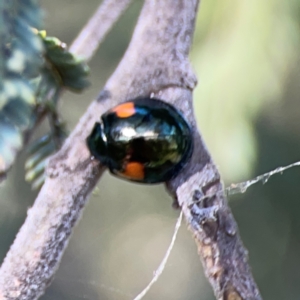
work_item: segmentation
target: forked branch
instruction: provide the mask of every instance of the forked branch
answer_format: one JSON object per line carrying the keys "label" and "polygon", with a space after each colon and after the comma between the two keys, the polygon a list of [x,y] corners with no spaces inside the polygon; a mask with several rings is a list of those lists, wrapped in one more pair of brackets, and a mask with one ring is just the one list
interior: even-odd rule
{"label": "forked branch", "polygon": [[261,299],[247,263],[247,254],[239,237],[237,227],[226,201],[219,174],[198,132],[193,112],[192,99],[192,91],[196,84],[196,79],[191,69],[188,59],[198,4],[198,0],[146,0],[137,24],[130,44],[122,60],[100,94],[97,100],[93,102],[61,149],[51,160],[47,169],[47,179],[13,244],[0,270],[0,299],[12,299],[33,300],[38,298],[45,290],[57,268],[74,226],[77,222],[92,190],[104,169],[96,160],[92,161],[85,143],[86,138],[98,117],[109,108],[123,101],[141,96],[153,95],[171,103],[183,113],[191,124],[194,134],[195,150],[190,162],[178,176],[166,186],[178,201],[187,222],[196,239],[199,253],[207,275],[218,299],[230,299],[257,300]]}

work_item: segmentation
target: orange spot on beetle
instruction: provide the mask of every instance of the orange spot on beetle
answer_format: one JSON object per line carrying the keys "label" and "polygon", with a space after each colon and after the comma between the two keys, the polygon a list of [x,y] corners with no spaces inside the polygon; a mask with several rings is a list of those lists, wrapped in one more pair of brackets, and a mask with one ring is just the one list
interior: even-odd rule
{"label": "orange spot on beetle", "polygon": [[142,163],[136,162],[128,162],[130,163],[126,164],[125,169],[123,173],[123,175],[124,175],[130,178],[140,180],[144,179],[145,174],[144,170],[144,166]]}
{"label": "orange spot on beetle", "polygon": [[135,113],[135,109],[134,104],[133,102],[127,102],[122,104],[121,104],[114,108],[113,110],[119,118],[126,118],[131,116]]}

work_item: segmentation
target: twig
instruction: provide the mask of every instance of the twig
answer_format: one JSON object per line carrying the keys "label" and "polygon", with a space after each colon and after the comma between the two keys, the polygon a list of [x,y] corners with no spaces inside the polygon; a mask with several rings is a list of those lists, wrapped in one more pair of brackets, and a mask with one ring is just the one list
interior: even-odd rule
{"label": "twig", "polygon": [[249,187],[261,181],[264,185],[268,181],[270,177],[274,175],[279,173],[283,173],[284,171],[294,167],[300,166],[300,161],[297,161],[297,162],[290,164],[286,166],[278,167],[275,169],[271,171],[255,177],[255,178],[243,182],[237,183],[233,183],[228,187],[226,189],[227,194],[229,195],[241,193],[245,193]]}
{"label": "twig", "polygon": [[99,45],[115,23],[126,9],[132,0],[104,0],[99,7],[95,13],[89,21],[82,30],[78,36],[72,44],[69,49],[72,53],[83,57],[87,61],[91,59],[97,49]]}
{"label": "twig", "polygon": [[239,237],[236,225],[226,201],[219,174],[197,130],[192,104],[192,91],[196,84],[196,79],[191,69],[188,59],[198,4],[198,0],[146,0],[129,46],[122,60],[97,100],[93,102],[61,149],[50,161],[47,171],[47,179],[24,223],[0,270],[0,299],[10,299],[33,300],[43,293],[58,266],[60,260],[68,241],[73,227],[78,220],[89,195],[104,169],[97,161],[91,161],[89,152],[85,144],[85,140],[98,117],[109,108],[123,101],[140,96],[154,95],[174,105],[184,114],[190,123],[194,134],[195,149],[191,161],[175,179],[168,183],[169,190],[177,198],[187,222],[195,237],[206,274],[210,281],[217,299],[261,300],[260,296],[247,264],[247,254]]}
{"label": "twig", "polygon": [[164,257],[159,266],[155,272],[153,277],[151,281],[149,283],[134,299],[135,300],[140,300],[145,296],[152,286],[159,278],[165,268],[167,262],[175,243],[178,232],[182,222],[182,212],[181,212],[176,223],[174,231],[171,242],[166,252]]}

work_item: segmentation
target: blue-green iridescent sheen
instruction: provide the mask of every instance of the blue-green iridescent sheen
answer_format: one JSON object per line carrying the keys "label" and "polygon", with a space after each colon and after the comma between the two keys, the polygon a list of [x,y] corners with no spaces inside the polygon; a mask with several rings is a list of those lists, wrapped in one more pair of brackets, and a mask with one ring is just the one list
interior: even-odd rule
{"label": "blue-green iridescent sheen", "polygon": [[[109,168],[110,172],[128,180],[144,183],[157,183],[167,181],[176,176],[189,159],[192,153],[193,145],[192,133],[188,124],[181,114],[172,106],[161,100],[150,98],[139,98],[128,102],[134,103],[134,114],[125,118],[121,118],[115,113],[116,107],[103,114],[101,123],[96,123],[90,135],[87,139],[87,143],[92,155]],[[144,177],[137,179],[124,176],[123,172],[126,165],[131,162],[137,162],[143,165],[144,169]]]}

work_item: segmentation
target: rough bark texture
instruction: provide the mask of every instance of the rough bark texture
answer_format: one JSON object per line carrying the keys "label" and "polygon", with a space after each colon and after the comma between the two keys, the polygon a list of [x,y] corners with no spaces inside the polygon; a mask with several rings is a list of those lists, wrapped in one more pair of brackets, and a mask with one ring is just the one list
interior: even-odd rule
{"label": "rough bark texture", "polygon": [[37,299],[45,290],[58,266],[74,225],[78,220],[89,195],[104,169],[97,161],[91,159],[85,144],[85,140],[98,117],[109,108],[123,101],[140,96],[153,95],[171,103],[181,111],[189,121],[194,132],[195,150],[191,160],[181,173],[167,185],[169,190],[176,198],[195,237],[206,274],[214,290],[217,299],[232,299],[257,300],[261,299],[247,263],[247,254],[239,237],[237,227],[225,198],[219,174],[197,130],[192,104],[192,91],[196,84],[196,79],[191,69],[188,59],[198,3],[198,0],[146,0],[130,44],[121,62],[107,83],[96,101],[92,103],[62,148],[50,161],[47,171],[47,179],[33,206],[28,212],[28,216],[8,254],[0,270],[0,299],[15,299],[30,300]]}

